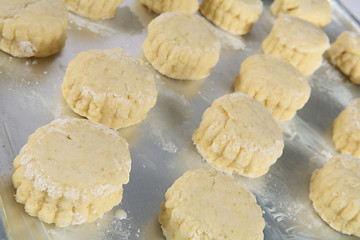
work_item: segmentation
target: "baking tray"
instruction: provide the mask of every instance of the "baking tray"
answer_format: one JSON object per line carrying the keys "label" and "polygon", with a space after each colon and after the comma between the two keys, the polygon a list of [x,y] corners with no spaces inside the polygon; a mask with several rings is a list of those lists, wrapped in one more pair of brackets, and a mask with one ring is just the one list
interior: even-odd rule
{"label": "baking tray", "polygon": [[[138,125],[117,131],[129,142],[132,159],[132,169],[130,175],[130,182],[125,186],[122,203],[93,223],[62,228],[43,223],[36,218],[26,215],[23,206],[15,202],[14,197],[15,192],[11,183],[12,165],[13,160],[27,140],[28,136],[38,128],[59,117],[77,117],[66,104],[62,96],[60,87],[68,64],[78,53],[91,49],[105,49],[120,46],[134,57],[145,60],[142,50],[142,44],[147,34],[146,26],[156,15],[141,5],[139,0],[126,0],[118,9],[116,17],[110,20],[93,21],[71,14],[66,44],[63,50],[54,56],[45,58],[17,59],[0,51],[0,211],[3,226],[0,222],[0,239],[163,239],[157,216],[166,191],[186,170],[209,167],[197,152],[191,140],[193,131],[199,126],[203,112],[209,107],[213,100],[233,91],[232,85],[234,77],[238,74],[241,62],[249,56],[260,51],[262,40],[268,35],[275,19],[269,12],[270,1],[264,1],[264,10],[261,18],[254,26],[250,34],[242,37],[236,37],[214,28],[222,43],[220,60],[207,79],[197,81],[181,81],[166,78],[154,71],[159,92],[157,104],[149,113],[147,118]],[[331,139],[332,122],[353,98],[360,97],[360,88],[350,83],[346,77],[324,60],[320,68],[308,80],[312,89],[311,97],[305,106],[292,120],[279,123],[284,135],[285,146],[283,154],[264,177],[253,179],[236,176],[246,187],[255,194],[262,208],[266,224],[264,231],[265,239],[356,239],[355,237],[343,235],[333,230],[319,218],[311,206],[308,189],[311,173],[323,165],[335,152]],[[343,30],[359,32],[359,25],[337,1],[331,1],[333,12],[332,22],[323,29],[332,43]],[[124,219],[123,210],[127,215]]]}

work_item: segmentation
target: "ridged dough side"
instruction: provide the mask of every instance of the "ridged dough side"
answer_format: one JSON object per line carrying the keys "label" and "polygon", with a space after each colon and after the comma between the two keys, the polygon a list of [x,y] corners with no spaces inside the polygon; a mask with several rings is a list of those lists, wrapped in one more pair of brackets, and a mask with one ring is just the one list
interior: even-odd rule
{"label": "ridged dough side", "polygon": [[141,0],[141,3],[150,9],[154,12],[159,14],[164,12],[171,11],[187,11],[193,13],[195,13],[199,8],[199,4],[198,0]]}
{"label": "ridged dough side", "polygon": [[12,56],[24,58],[29,57],[45,57],[59,52],[65,44],[66,36],[66,31],[68,23],[68,17],[66,8],[61,0],[39,0],[25,5],[26,1],[13,8],[6,3],[2,6],[5,16],[0,16],[3,20],[0,23],[0,49],[5,52],[11,54]]}
{"label": "ridged dough side", "polygon": [[334,121],[333,128],[333,132],[332,139],[334,143],[336,150],[342,153],[346,154],[350,154],[360,158],[360,127],[359,123],[360,117],[360,99],[354,99],[339,115]]}
{"label": "ridged dough side", "polygon": [[235,35],[240,35],[247,34],[251,29],[253,24],[258,21],[262,13],[263,5],[261,1],[254,1],[254,3],[250,4],[245,1],[223,0],[203,0],[200,6],[200,11],[203,16],[210,21],[220,28],[231,33]]}
{"label": "ridged dough side", "polygon": [[327,52],[327,55],[331,63],[340,69],[342,73],[349,77],[352,82],[356,84],[360,84],[360,35],[355,34],[348,32],[343,32],[330,47]]}
{"label": "ridged dough side", "polygon": [[210,28],[204,21],[192,14],[183,12],[168,12],[162,14],[151,22],[148,27],[148,35],[143,45],[144,53],[147,59],[157,71],[171,78],[187,80],[197,80],[205,78],[210,74],[210,70],[215,66],[218,61],[220,53],[220,42]]}
{"label": "ridged dough side", "polygon": [[107,19],[112,18],[115,16],[118,6],[125,0],[63,0],[68,9],[72,12],[85,17],[96,20],[99,19]]}
{"label": "ridged dough side", "polygon": [[336,230],[346,234],[351,234],[356,236],[360,236],[360,193],[359,189],[360,179],[360,161],[358,158],[348,155],[337,155],[328,161],[323,168],[316,170],[312,175],[310,185],[310,198],[313,203],[314,208],[321,218]]}
{"label": "ridged dough side", "polygon": [[[192,138],[198,151],[211,166],[221,171],[229,173],[234,173],[249,177],[258,177],[264,175],[282,154],[283,146],[283,141],[281,132],[275,120],[261,103],[242,93],[237,92],[218,99],[214,101],[211,107],[204,112],[199,128],[195,130]],[[243,117],[239,117],[240,112]]]}

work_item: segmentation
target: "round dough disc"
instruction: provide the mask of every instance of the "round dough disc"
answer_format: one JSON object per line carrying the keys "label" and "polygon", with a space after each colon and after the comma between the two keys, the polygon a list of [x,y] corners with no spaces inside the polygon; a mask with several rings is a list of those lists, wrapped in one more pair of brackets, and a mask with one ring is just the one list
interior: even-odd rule
{"label": "round dough disc", "polygon": [[204,112],[200,126],[194,133],[192,138],[199,152],[210,165],[219,170],[229,173],[234,173],[249,177],[258,177],[264,175],[282,154],[284,145],[282,133],[276,121],[264,106],[259,102],[248,95],[240,92],[236,92],[216,99],[208,109]]}
{"label": "round dough disc", "polygon": [[65,44],[66,35],[66,31],[68,23],[68,12],[62,0],[0,0],[0,34],[0,49],[3,51],[16,57],[45,57],[59,52]]}
{"label": "round dough disc", "polygon": [[360,188],[360,159],[349,155],[336,155],[326,163],[323,168],[316,170],[311,177],[310,190],[310,198],[313,203],[313,207],[323,220],[336,230],[346,234],[350,234],[360,236]]}
{"label": "round dough disc", "polygon": [[131,126],[145,119],[149,110],[155,105],[157,96],[157,91],[153,74],[141,61],[134,59],[120,48],[103,50],[90,50],[81,53],[69,63],[62,86],[63,95],[68,104],[75,112],[92,120],[100,123],[112,128],[119,128]]}
{"label": "round dough disc", "polygon": [[99,19],[106,19],[113,18],[116,14],[118,7],[124,0],[63,0],[68,9],[72,12],[85,17],[96,20]]}
{"label": "round dough disc", "polygon": [[188,171],[173,184],[168,190],[165,195],[166,201],[161,206],[161,211],[159,218],[162,228],[164,234],[168,240],[177,239],[248,239],[259,240],[264,238],[263,231],[265,223],[260,206],[256,202],[256,198],[231,176],[212,170],[199,169],[194,171]]}
{"label": "round dough disc", "polygon": [[79,224],[92,221],[121,202],[123,189],[122,185],[128,183],[131,166],[131,160],[127,142],[114,131],[100,124],[83,119],[58,119],[38,129],[29,137],[28,141],[14,161],[13,183],[16,189],[16,201],[25,204],[25,211],[32,216],[37,216],[41,220],[48,223],[54,223],[59,226],[64,226],[72,224]]}

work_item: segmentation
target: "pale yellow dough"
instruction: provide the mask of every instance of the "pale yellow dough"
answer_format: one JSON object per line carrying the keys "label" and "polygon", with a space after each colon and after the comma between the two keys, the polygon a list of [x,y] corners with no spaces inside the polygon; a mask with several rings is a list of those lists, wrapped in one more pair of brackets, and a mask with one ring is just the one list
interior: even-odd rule
{"label": "pale yellow dough", "polygon": [[350,154],[356,156],[360,158],[360,123],[359,125],[360,119],[360,97],[351,101],[349,105],[344,109],[334,121],[333,128],[333,133],[332,137],[336,150],[342,153],[346,154]]}
{"label": "pale yellow dough", "polygon": [[326,163],[324,167],[315,171],[312,175],[310,186],[310,198],[313,203],[313,207],[322,219],[326,222],[334,229],[343,233],[360,236],[360,188],[360,159],[349,155],[336,155]]}
{"label": "pale yellow dough", "polygon": [[342,32],[336,40],[330,47],[327,52],[327,55],[331,63],[340,69],[342,73],[349,77],[352,82],[356,84],[360,84],[360,34],[353,33],[347,32]]}
{"label": "pale yellow dough", "polygon": [[64,46],[66,38],[66,31],[68,23],[68,15],[66,7],[61,0],[0,0],[0,49],[5,52],[13,56],[22,58],[29,57],[45,57],[59,52]]}
{"label": "pale yellow dough", "polygon": [[275,119],[280,120],[287,120],[291,118],[295,115],[297,110],[302,108],[309,99],[311,90],[306,78],[294,67],[284,59],[263,54],[258,54],[249,57],[241,64],[240,73],[234,80],[234,87],[235,91],[240,91],[250,95],[258,101],[262,102]]}
{"label": "pale yellow dough", "polygon": [[257,204],[254,195],[249,192],[238,182],[231,176],[212,170],[198,169],[200,170],[189,171],[175,181],[165,194],[166,201],[161,206],[161,211],[159,218],[163,232],[167,240],[176,240],[195,239],[199,240],[218,239],[228,240],[243,239],[260,240],[264,238],[263,231],[265,223],[260,206]]}
{"label": "pale yellow dough", "polygon": [[194,133],[192,138],[199,152],[210,165],[219,170],[229,173],[234,173],[249,177],[258,177],[264,175],[282,154],[284,145],[282,133],[276,121],[264,106],[259,102],[248,95],[240,92],[236,92],[216,99],[208,109],[204,112],[200,126]]}
{"label": "pale yellow dough", "polygon": [[213,23],[218,27],[235,35],[240,35],[247,34],[251,29],[253,24],[257,22],[261,15],[263,8],[263,4],[261,0],[203,0],[200,6],[200,11],[203,16],[207,19]]}
{"label": "pale yellow dough", "polygon": [[304,75],[310,75],[322,64],[322,54],[327,50],[330,45],[327,35],[319,27],[300,18],[281,13],[279,17],[275,22],[271,31],[267,38],[262,42],[262,46],[264,53],[272,55],[276,57],[282,57],[294,66]]}
{"label": "pale yellow dough", "polygon": [[199,4],[198,0],[141,0],[141,3],[150,9],[154,12],[159,14],[164,12],[173,11],[187,11],[193,13],[197,12],[199,8]]}
{"label": "pale yellow dough", "polygon": [[154,19],[148,26],[148,35],[143,45],[144,54],[153,67],[161,73],[168,77],[177,79],[196,80],[205,78],[210,74],[210,70],[215,66],[219,59],[221,43],[205,21],[190,13],[182,12],[166,12]]}
{"label": "pale yellow dough", "polygon": [[13,184],[16,189],[16,201],[25,205],[25,210],[29,215],[34,216],[47,223],[54,223],[59,226],[75,225],[93,221],[122,201],[123,185],[128,183],[131,166],[131,160],[127,142],[114,131],[100,124],[83,119],[58,119],[38,129],[29,137],[28,141],[14,161],[14,167],[15,171],[12,177]]}
{"label": "pale yellow dough", "polygon": [[63,0],[68,9],[72,12],[85,17],[96,20],[99,19],[106,19],[113,18],[116,14],[118,7],[124,0]]}
{"label": "pale yellow dough", "polygon": [[301,18],[314,24],[320,27],[323,27],[331,21],[332,13],[331,5],[329,0],[275,0],[272,4],[270,8],[271,11],[274,16],[278,17],[280,12],[284,13]]}
{"label": "pale yellow dough", "polygon": [[156,104],[157,92],[154,77],[150,70],[140,61],[134,59],[120,48],[103,50],[90,50],[81,53],[73,60],[68,65],[62,86],[62,91],[65,99],[69,105],[75,112],[92,120],[100,123],[112,128],[121,128],[136,124],[146,118],[148,111]]}

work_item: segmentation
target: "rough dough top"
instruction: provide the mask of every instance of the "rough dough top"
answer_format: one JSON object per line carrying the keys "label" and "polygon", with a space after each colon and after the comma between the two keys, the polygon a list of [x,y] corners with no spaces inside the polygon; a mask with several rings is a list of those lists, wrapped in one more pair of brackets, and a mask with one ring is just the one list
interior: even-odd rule
{"label": "rough dough top", "polygon": [[254,84],[262,86],[273,95],[280,97],[283,95],[291,95],[291,97],[294,101],[306,99],[310,96],[310,87],[308,83],[306,78],[294,67],[284,59],[264,54],[256,54],[246,59],[242,64],[241,68],[245,68],[246,74],[249,77],[245,79],[241,79],[241,81],[250,81]]}
{"label": "rough dough top", "polygon": [[263,5],[261,0],[233,0],[237,3],[242,4],[246,4],[246,7],[249,9],[260,10],[260,12],[262,11],[263,7]]}
{"label": "rough dough top", "polygon": [[126,184],[129,180],[129,174],[131,167],[131,161],[127,142],[114,131],[109,129],[102,125],[97,123],[82,119],[58,119],[38,129],[29,137],[28,142],[23,148],[24,154],[19,163],[25,167],[25,177],[33,180],[34,184],[34,188],[41,191],[46,190],[51,197],[58,198],[64,195],[71,199],[78,199],[79,197],[100,196],[113,191],[118,191],[122,188],[122,184]]}
{"label": "rough dough top", "polygon": [[346,52],[351,53],[355,55],[360,56],[360,34],[358,34],[350,32],[344,32],[340,34],[341,35],[337,38],[336,42],[339,42]]}
{"label": "rough dough top", "polygon": [[341,126],[343,126],[346,133],[353,133],[352,136],[355,140],[359,140],[360,142],[360,98],[356,98],[358,99],[353,99],[350,103],[341,113],[341,114],[345,116],[342,118],[343,122],[342,122]]}
{"label": "rough dough top", "polygon": [[328,38],[321,28],[300,18],[281,13],[278,19],[274,23],[272,32],[279,38],[280,43],[281,43],[289,48],[292,48],[309,53],[310,52],[324,51],[330,46]]}
{"label": "rough dough top", "polygon": [[[184,231],[187,225],[189,233],[198,234],[204,238],[193,238],[196,239],[263,239],[263,229],[265,225],[260,206],[257,204],[254,195],[249,192],[238,182],[234,180],[232,176],[221,173],[215,170],[207,170],[201,169],[193,171],[189,171],[177,180],[167,192],[165,196],[166,197],[165,208],[170,209],[171,218],[182,221],[179,229],[170,229],[171,223],[169,224],[169,228],[164,230],[171,236],[173,230]],[[189,238],[192,235],[181,235]],[[167,238],[170,239],[180,239],[178,238]],[[159,220],[162,221],[161,215]]]}
{"label": "rough dough top", "polygon": [[219,49],[220,47],[220,42],[214,32],[210,28],[208,24],[204,21],[190,13],[182,11],[183,12],[167,12],[163,13],[151,22],[148,27],[148,32],[156,31],[161,38],[168,43],[172,43],[175,48],[178,46],[189,51],[195,50],[194,51],[202,50],[206,55],[206,49],[210,48]]}

